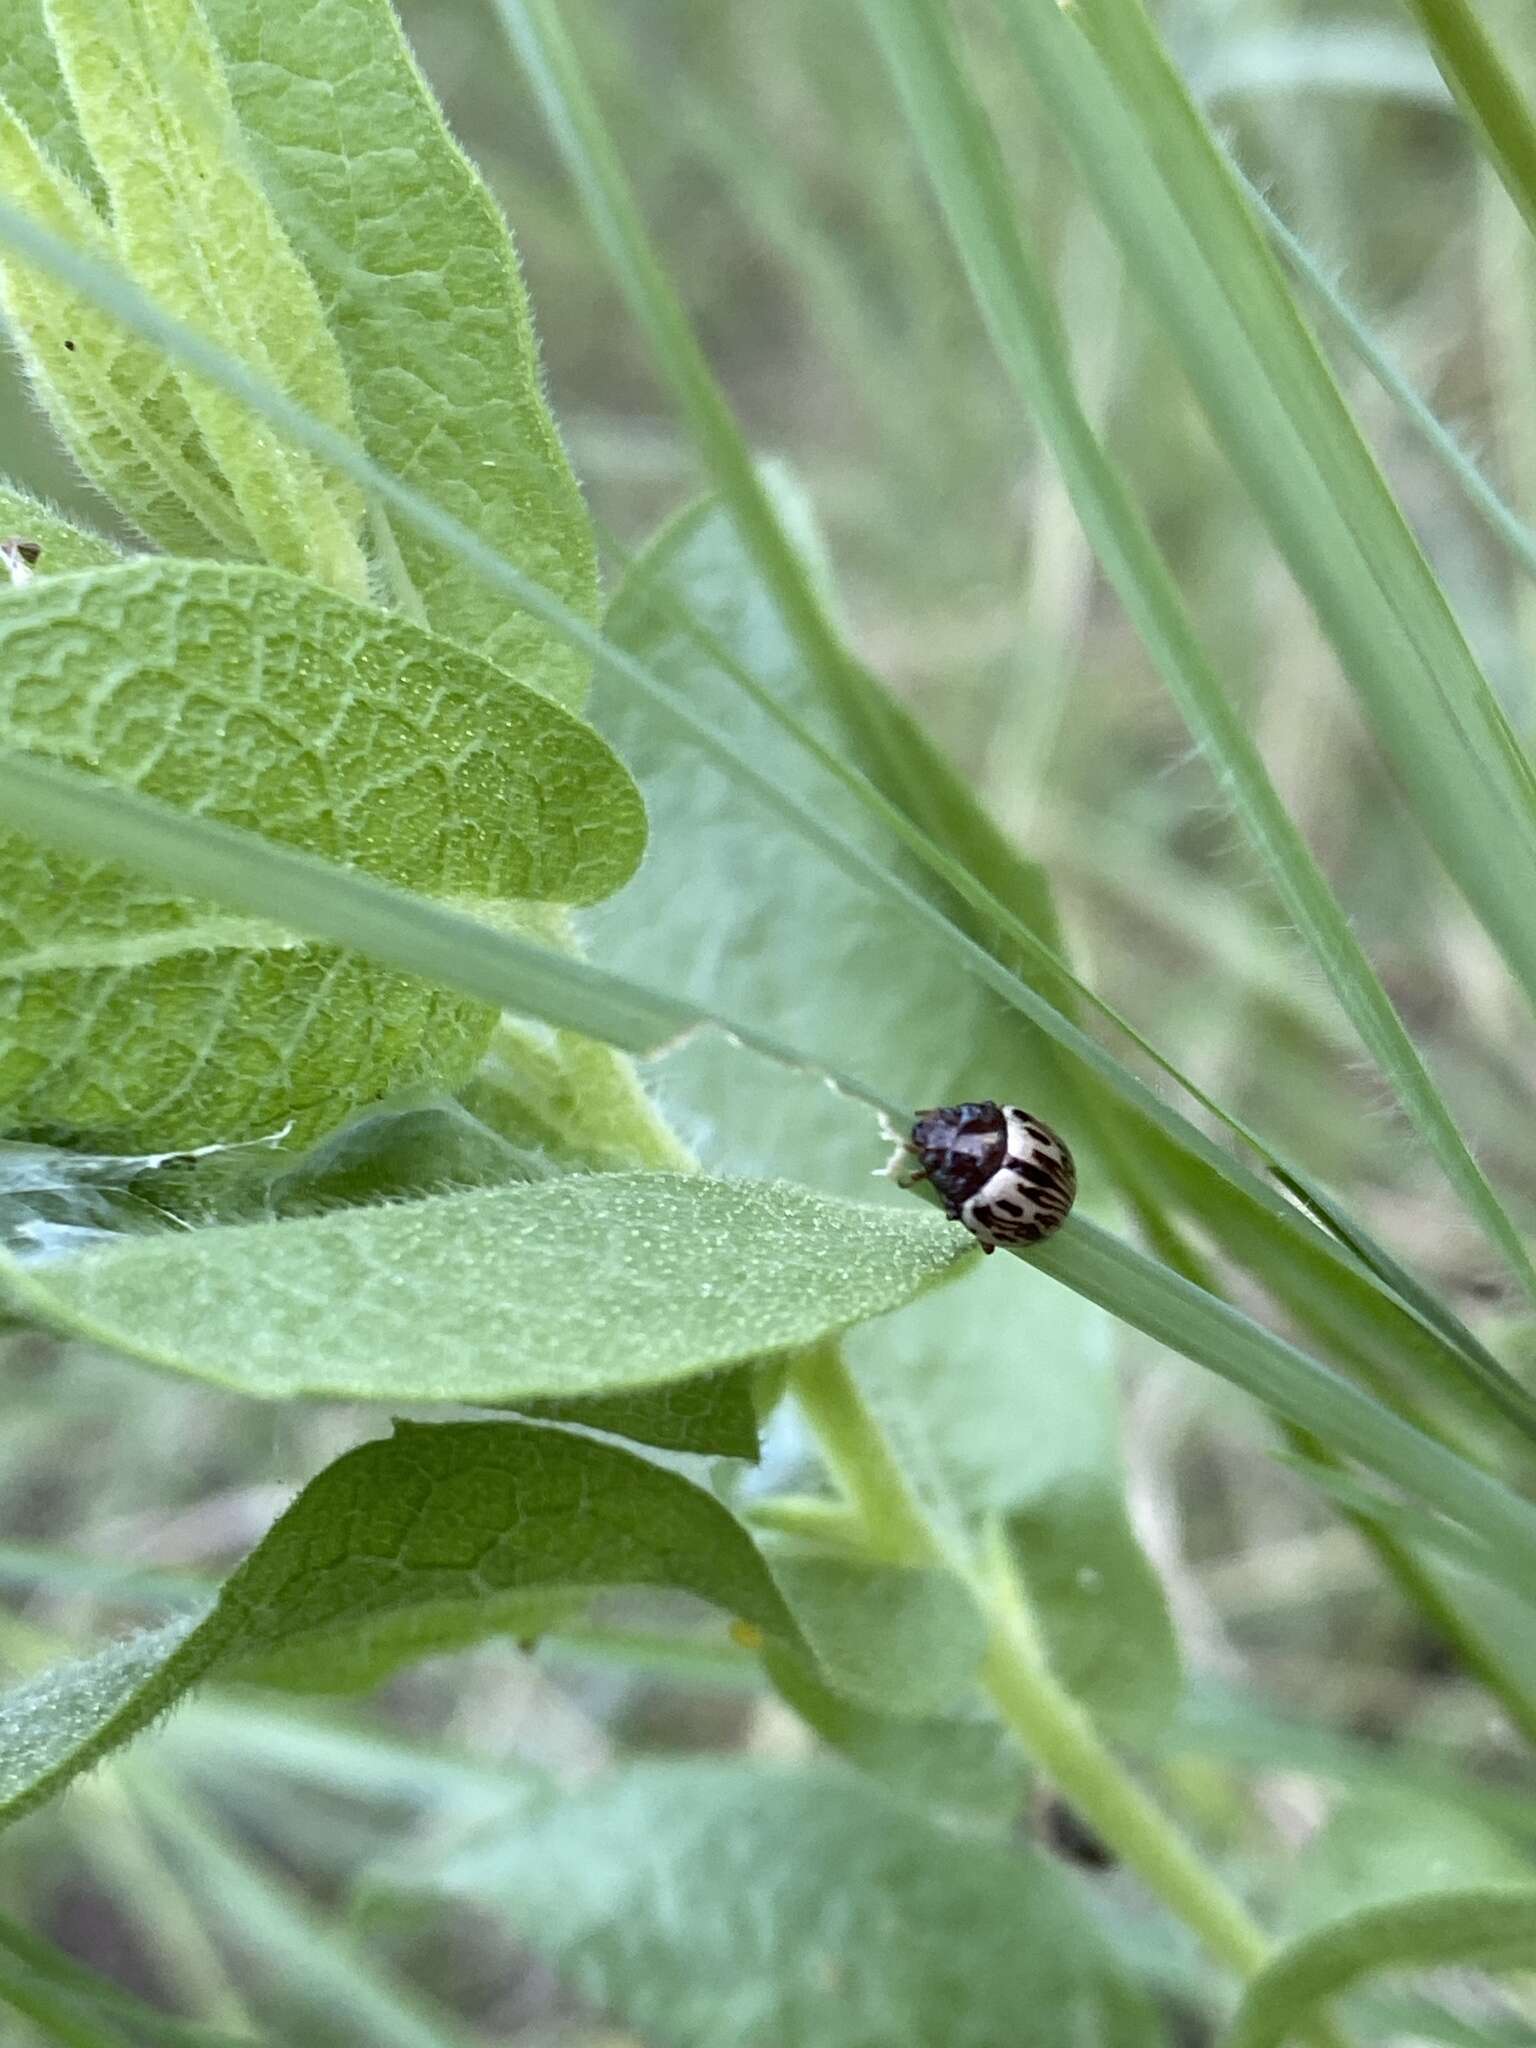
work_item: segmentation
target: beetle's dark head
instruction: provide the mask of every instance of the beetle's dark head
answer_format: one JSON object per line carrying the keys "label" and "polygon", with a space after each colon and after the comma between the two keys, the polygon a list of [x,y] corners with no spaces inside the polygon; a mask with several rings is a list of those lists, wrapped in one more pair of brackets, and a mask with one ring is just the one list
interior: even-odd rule
{"label": "beetle's dark head", "polygon": [[1007,1128],[1002,1108],[994,1102],[973,1102],[921,1111],[913,1123],[910,1144],[934,1186],[954,1203],[966,1201],[993,1173],[1006,1156]]}

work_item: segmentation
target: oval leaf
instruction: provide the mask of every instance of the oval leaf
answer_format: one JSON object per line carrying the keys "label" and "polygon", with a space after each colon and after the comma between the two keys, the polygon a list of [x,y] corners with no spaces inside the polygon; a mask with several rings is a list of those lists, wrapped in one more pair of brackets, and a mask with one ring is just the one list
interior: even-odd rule
{"label": "oval leaf", "polygon": [[372,1681],[404,1660],[528,1626],[531,1599],[595,1587],[646,1585],[682,1589],[793,1644],[796,1635],[771,1578],[745,1531],[712,1495],[624,1450],[560,1431],[515,1422],[397,1426],[395,1435],[345,1454],[313,1480],[223,1588],[215,1605],[39,1678],[0,1698],[0,1820],[28,1811],[148,1724],[194,1683],[210,1677],[267,1679],[324,1691]]}
{"label": "oval leaf", "polygon": [[[588,903],[624,882],[639,858],[644,820],[636,788],[604,742],[573,715],[446,640],[272,570],[157,560],[40,581],[0,599],[0,742],[87,769],[184,809],[244,826],[441,899],[481,906],[527,899]],[[105,1149],[169,1148],[273,1132],[287,1124],[309,1136],[390,1090],[435,1079],[463,1080],[488,1042],[496,1020],[488,1008],[250,920],[222,915],[118,869],[59,859],[15,839],[0,839],[6,918],[0,926],[0,1125],[83,1129]]]}
{"label": "oval leaf", "polygon": [[151,1363],[264,1396],[512,1402],[525,1395],[568,1398],[664,1384],[770,1352],[803,1346],[907,1301],[966,1248],[963,1233],[921,1209],[896,1213],[816,1195],[788,1185],[645,1173],[578,1176],[304,1219],[134,1240],[44,1270],[10,1267],[6,1283],[18,1309]]}

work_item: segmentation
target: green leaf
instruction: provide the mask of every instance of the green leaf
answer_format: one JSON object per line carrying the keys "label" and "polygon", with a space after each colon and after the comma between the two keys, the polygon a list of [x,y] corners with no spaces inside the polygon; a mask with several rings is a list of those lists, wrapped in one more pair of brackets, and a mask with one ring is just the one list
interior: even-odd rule
{"label": "green leaf", "polygon": [[663,1386],[562,1401],[517,1402],[520,1411],[546,1420],[578,1425],[667,1450],[756,1461],[759,1453],[758,1418],[750,1367],[696,1376]]}
{"label": "green leaf", "polygon": [[52,40],[44,21],[43,0],[13,0],[7,9],[4,35],[0,39],[0,98],[13,108],[53,161],[77,182],[95,192],[98,181],[70,109]]}
{"label": "green leaf", "polygon": [[841,1696],[897,1717],[930,1717],[970,1693],[986,1648],[986,1624],[961,1580],[940,1568],[873,1564],[859,1560],[771,1551],[768,1556],[773,1575],[826,1682]]}
{"label": "green leaf", "polygon": [[1112,1324],[1102,1311],[1019,1262],[982,1261],[878,1326],[852,1336],[848,1352],[866,1398],[902,1452],[907,1468],[941,1513],[970,1523],[1000,1517],[1050,1666],[1094,1716],[1119,1733],[1144,1735],[1170,1715],[1180,1690],[1177,1646],[1161,1587],[1129,1524],[1118,1438],[1118,1397]]}
{"label": "green leaf", "polygon": [[1433,1895],[1363,1911],[1330,1925],[1286,1948],[1250,1982],[1221,2048],[1275,2048],[1308,2024],[1318,2006],[1370,1973],[1385,1969],[1427,1970],[1452,1965],[1527,1971],[1536,1952],[1536,1887],[1522,1890],[1490,1889]]}
{"label": "green leaf", "polygon": [[818,1196],[788,1185],[647,1173],[580,1176],[284,1222],[226,1227],[124,1242],[45,1269],[9,1269],[7,1292],[18,1306],[56,1326],[160,1366],[260,1396],[513,1402],[524,1396],[576,1397],[655,1387],[778,1350],[797,1348],[906,1302],[963,1251],[959,1231],[922,1209],[898,1214]]}
{"label": "green leaf", "polygon": [[1313,1933],[1356,1912],[1419,1895],[1536,1884],[1531,1862],[1499,1828],[1451,1797],[1438,1798],[1397,1787],[1374,1787],[1356,1790],[1333,1810],[1323,1827],[1306,1844],[1290,1877],[1283,1912],[1284,1931],[1290,1937]]}
{"label": "green leaf", "polygon": [[[188,554],[253,554],[257,550],[226,480],[217,468],[166,355],[119,326],[91,299],[8,249],[0,263],[0,296],[30,380],[60,437],[87,476],[142,532],[168,550]],[[50,162],[10,109],[0,102],[0,189],[33,219],[98,258],[113,259],[112,235],[86,195]]]}
{"label": "green leaf", "polygon": [[976,1712],[912,1717],[857,1703],[824,1683],[807,1660],[771,1645],[764,1654],[764,1665],[782,1699],[835,1751],[879,1782],[927,1805],[957,1808],[1002,1830],[1014,1826],[1027,1807],[1031,1776],[1029,1765],[1015,1738],[995,1719]]}
{"label": "green leaf", "polygon": [[122,560],[121,550],[109,540],[74,524],[49,506],[16,487],[0,482],[0,521],[6,533],[37,540],[42,552],[34,573],[35,580],[70,571],[109,566]]}
{"label": "green leaf", "polygon": [[[639,799],[624,770],[592,730],[543,696],[422,630],[271,571],[147,560],[90,575],[45,578],[0,601],[0,733],[9,746],[77,764],[203,816],[228,819],[454,901],[492,908],[527,898],[579,903],[618,887],[635,865],[644,833]],[[394,1088],[466,1077],[495,1029],[491,1010],[142,882],[128,870],[54,859],[23,840],[0,842],[7,882],[0,1038],[0,1117],[12,1127],[73,1126],[120,1150],[228,1141],[290,1128],[299,1141]]]}
{"label": "green leaf", "polygon": [[412,1892],[431,1889],[498,1912],[579,1991],[659,2048],[869,2048],[1014,2048],[1025,2014],[1031,2048],[1130,2048],[1157,2040],[1157,2025],[1120,1980],[1065,1880],[1040,1856],[958,1836],[850,1776],[823,1768],[793,1771],[735,1763],[635,1766],[566,1797],[526,1803],[482,1837],[433,1861],[419,1853],[385,1873],[385,1885]]}
{"label": "green leaf", "polygon": [[[111,238],[129,274],[164,308],[329,426],[346,434],[354,432],[345,370],[311,281],[238,142],[238,127],[227,80],[197,0],[45,0],[45,14],[79,124],[111,204]],[[351,482],[325,473],[312,456],[273,437],[265,422],[217,387],[177,370],[187,406],[259,549],[268,560],[356,598],[367,595],[368,573],[360,542],[363,501]]]}
{"label": "green leaf", "polygon": [[[271,202],[317,283],[348,374],[361,442],[384,468],[448,512],[591,623],[598,611],[595,554],[586,512],[545,401],[526,295],[508,231],[478,174],[450,137],[385,0],[308,0],[306,5],[252,8],[246,0],[204,0],[225,60],[239,121]],[[573,706],[580,704],[591,662],[493,589],[456,553],[404,523],[385,542],[401,604],[418,606],[428,623]]]}
{"label": "green leaf", "polygon": [[112,1647],[84,1663],[58,1668],[0,1697],[0,1819],[25,1813],[153,1720],[193,1684],[210,1678],[267,1677],[320,1689],[378,1676],[401,1661],[526,1625],[530,1596],[605,1586],[664,1586],[682,1589],[793,1643],[794,1627],[750,1537],[711,1494],[615,1446],[537,1426],[501,1423],[397,1424],[394,1436],[348,1452],[313,1480],[224,1587],[212,1607]]}

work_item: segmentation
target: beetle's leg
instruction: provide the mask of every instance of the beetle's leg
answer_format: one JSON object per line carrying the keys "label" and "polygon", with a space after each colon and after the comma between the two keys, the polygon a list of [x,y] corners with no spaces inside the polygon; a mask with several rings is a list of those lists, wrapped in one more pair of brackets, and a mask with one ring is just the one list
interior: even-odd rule
{"label": "beetle's leg", "polygon": [[912,1171],[895,1175],[896,1184],[903,1189],[908,1189],[915,1186],[929,1178],[928,1169],[924,1166],[919,1165]]}

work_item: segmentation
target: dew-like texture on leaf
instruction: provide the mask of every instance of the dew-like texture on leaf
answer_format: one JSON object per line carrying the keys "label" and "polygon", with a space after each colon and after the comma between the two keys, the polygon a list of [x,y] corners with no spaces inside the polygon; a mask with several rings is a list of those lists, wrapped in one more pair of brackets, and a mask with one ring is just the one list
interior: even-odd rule
{"label": "dew-like texture on leaf", "polygon": [[[102,572],[44,579],[0,598],[0,740],[446,900],[480,910],[527,900],[587,902],[624,882],[643,845],[644,817],[630,777],[598,736],[571,713],[449,642],[275,571],[149,559]],[[298,1143],[394,1088],[466,1077],[495,1028],[491,1009],[360,959],[182,898],[115,866],[65,860],[17,839],[0,839],[0,1127],[78,1129],[103,1149],[169,1148],[290,1130]]]}
{"label": "dew-like texture on leaf", "polygon": [[[955,953],[906,912],[846,879],[679,739],[623,678],[603,673],[594,690],[593,716],[633,768],[645,793],[653,828],[646,858],[619,916],[600,912],[589,921],[595,953],[609,964],[760,1025],[838,1068],[873,1079],[890,1099],[915,1106],[982,1097],[1019,1100],[1052,1114],[1026,1067],[1027,1024],[957,964]],[[907,855],[754,706],[656,596],[668,588],[820,740],[847,758],[853,745],[800,661],[726,514],[706,503],[678,519],[636,563],[610,609],[606,633],[648,663],[701,716],[731,735],[762,769],[818,809],[831,808],[840,827],[921,891],[932,886]],[[869,1177],[886,1156],[861,1111],[818,1084],[761,1065],[720,1040],[700,1037],[657,1068],[656,1090],[709,1163],[729,1171],[786,1172],[841,1193],[874,1195],[882,1185]],[[785,508],[808,553],[816,548],[802,503],[790,497]]]}
{"label": "dew-like texture on leaf", "polygon": [[761,1558],[744,1529],[709,1492],[618,1447],[535,1425],[495,1422],[397,1426],[394,1436],[349,1451],[314,1479],[226,1584],[210,1613],[185,1618],[48,1673],[0,1696],[0,1820],[26,1811],[152,1721],[192,1685],[207,1678],[264,1678],[320,1692],[370,1681],[414,1657],[533,1627],[548,1596],[602,1587],[653,1586],[685,1591],[792,1644],[795,1630]]}
{"label": "dew-like texture on leaf", "polygon": [[501,1820],[492,1836],[388,1874],[402,1890],[438,1890],[501,1913],[518,1938],[547,1957],[582,1994],[657,2048],[1016,2048],[1077,2048],[1157,2040],[1150,2016],[1131,2025],[1126,1994],[1067,1884],[1038,1854],[957,1836],[850,1775],[826,1767],[798,1770],[733,1763],[639,1765]]}
{"label": "dew-like texture on leaf", "polygon": [[[311,270],[346,366],[362,441],[382,466],[460,520],[588,620],[597,616],[595,557],[587,515],[544,400],[526,296],[508,231],[479,177],[447,132],[385,0],[319,0],[254,7],[246,0],[205,0],[226,63],[240,121],[270,202]],[[400,525],[393,542],[429,623],[574,706],[583,694],[588,663],[441,548]]]}
{"label": "dew-like texture on leaf", "polygon": [[121,1244],[44,1270],[10,1273],[8,1291],[20,1309],[149,1361],[260,1395],[503,1401],[538,1395],[563,1398],[653,1386],[811,1342],[908,1301],[966,1247],[960,1231],[919,1208],[903,1214],[838,1201],[787,1185],[647,1173],[579,1176],[285,1222],[218,1228]]}

